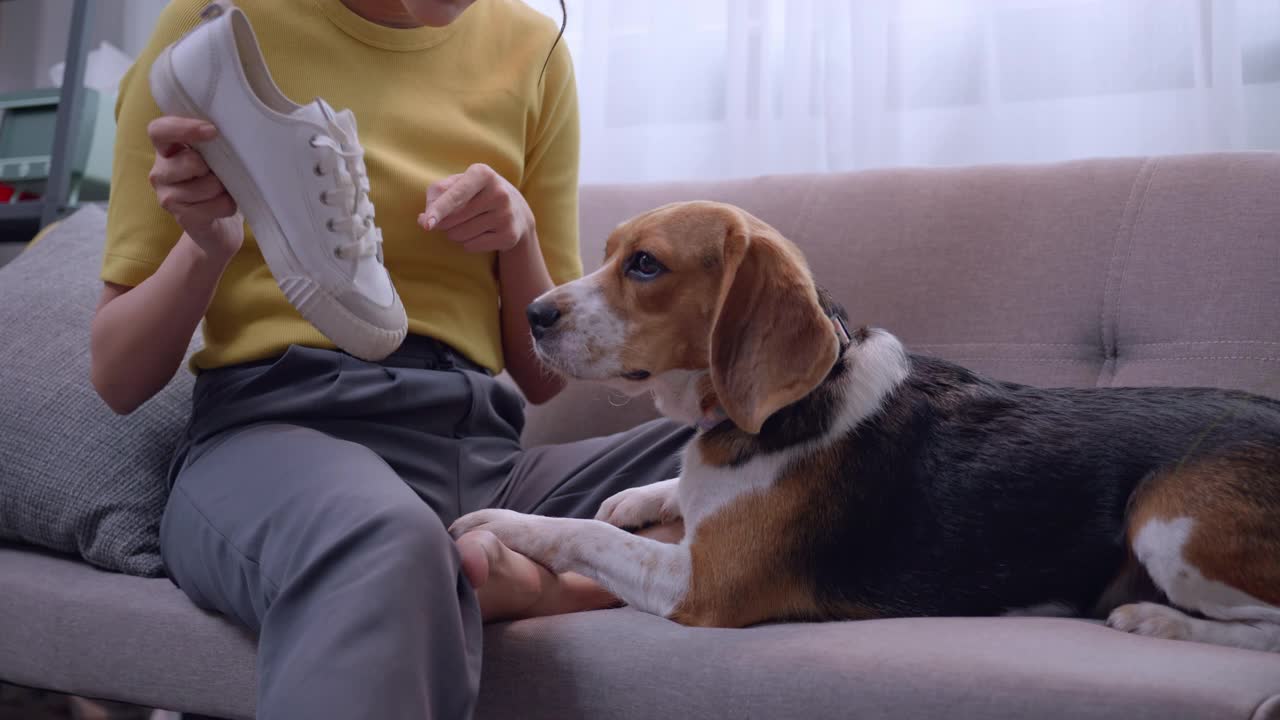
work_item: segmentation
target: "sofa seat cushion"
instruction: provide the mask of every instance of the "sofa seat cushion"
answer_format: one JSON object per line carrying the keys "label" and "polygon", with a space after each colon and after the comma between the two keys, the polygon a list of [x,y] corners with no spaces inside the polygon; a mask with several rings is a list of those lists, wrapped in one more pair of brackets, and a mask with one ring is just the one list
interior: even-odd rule
{"label": "sofa seat cushion", "polygon": [[[689,718],[998,718],[1168,720],[1218,718],[1280,720],[1280,655],[1127,635],[1084,620],[1023,618],[945,618],[767,626],[743,630],[688,628],[625,608],[488,626],[478,719],[535,720]],[[232,718],[251,718],[254,689],[254,638],[196,608],[170,582],[104,572],[67,558],[14,546],[0,546],[0,677],[22,684]]]}

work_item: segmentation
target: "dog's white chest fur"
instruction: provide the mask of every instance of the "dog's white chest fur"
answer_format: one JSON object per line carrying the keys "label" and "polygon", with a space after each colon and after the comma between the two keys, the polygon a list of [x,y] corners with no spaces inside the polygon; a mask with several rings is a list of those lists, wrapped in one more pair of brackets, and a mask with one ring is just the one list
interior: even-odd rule
{"label": "dog's white chest fur", "polygon": [[766,490],[773,485],[791,454],[786,452],[756,457],[739,466],[710,466],[702,461],[700,452],[695,441],[686,447],[681,475],[678,484],[679,506],[684,518],[686,543],[693,541],[698,524],[741,497]]}

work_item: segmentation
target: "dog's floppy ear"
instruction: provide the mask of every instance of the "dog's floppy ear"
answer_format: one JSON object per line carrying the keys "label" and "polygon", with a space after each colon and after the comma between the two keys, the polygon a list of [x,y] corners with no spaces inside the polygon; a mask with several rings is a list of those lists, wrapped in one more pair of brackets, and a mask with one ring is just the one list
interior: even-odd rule
{"label": "dog's floppy ear", "polygon": [[724,273],[710,341],[710,364],[712,385],[727,416],[741,429],[755,435],[770,415],[807,395],[821,382],[835,362],[839,344],[830,320],[821,308],[808,269],[799,253],[766,225],[740,218],[729,224],[724,247]]}

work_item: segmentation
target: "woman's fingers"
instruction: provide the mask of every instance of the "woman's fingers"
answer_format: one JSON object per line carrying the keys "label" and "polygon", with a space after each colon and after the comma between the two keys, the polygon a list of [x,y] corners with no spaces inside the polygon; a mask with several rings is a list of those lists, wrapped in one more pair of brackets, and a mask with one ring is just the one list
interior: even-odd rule
{"label": "woman's fingers", "polygon": [[217,136],[216,127],[208,121],[174,116],[162,116],[150,122],[147,128],[148,135],[158,154],[163,157],[169,157],[181,151],[185,146],[210,140]]}
{"label": "woman's fingers", "polygon": [[423,227],[428,230],[433,230],[449,217],[463,208],[486,188],[493,180],[494,171],[485,165],[473,165],[455,179],[449,187],[432,200],[430,200],[421,220]]}
{"label": "woman's fingers", "polygon": [[200,154],[189,148],[185,148],[172,155],[158,157],[149,175],[149,179],[153,187],[158,188],[168,185],[176,185],[197,178],[210,176],[211,171]]}
{"label": "woman's fingers", "polygon": [[183,227],[205,227],[211,224],[216,220],[234,215],[237,210],[237,206],[229,194],[224,193],[209,200],[190,204],[173,201],[169,201],[168,206],[164,208],[175,217]]}
{"label": "woman's fingers", "polygon": [[217,178],[209,173],[197,178],[165,187],[158,194],[162,193],[169,198],[170,202],[188,205],[192,205],[211,200],[227,193],[225,188]]}
{"label": "woman's fingers", "polygon": [[469,241],[480,235],[497,229],[496,213],[486,212],[476,216],[465,222],[457,225],[446,232],[446,236],[453,242],[464,245]]}
{"label": "woman's fingers", "polygon": [[440,219],[435,229],[448,233],[489,213],[497,210],[499,205],[497,196],[486,188],[482,190],[466,204],[448,216]]}

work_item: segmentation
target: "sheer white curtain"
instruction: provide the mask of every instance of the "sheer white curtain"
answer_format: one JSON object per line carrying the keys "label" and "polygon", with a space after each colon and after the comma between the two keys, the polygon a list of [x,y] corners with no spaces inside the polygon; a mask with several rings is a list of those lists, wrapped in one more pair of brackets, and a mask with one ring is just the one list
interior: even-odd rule
{"label": "sheer white curtain", "polygon": [[[885,166],[1047,161],[1083,157],[1267,148],[1280,150],[1280,0],[645,0],[568,0],[568,41],[578,77],[583,131],[583,182],[611,182],[720,178],[784,172],[826,171]],[[559,21],[559,6],[554,0],[530,0],[531,4]]]}

